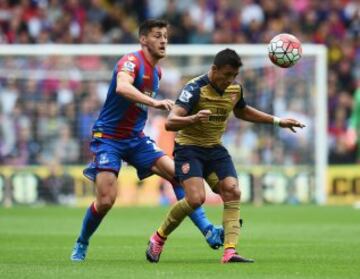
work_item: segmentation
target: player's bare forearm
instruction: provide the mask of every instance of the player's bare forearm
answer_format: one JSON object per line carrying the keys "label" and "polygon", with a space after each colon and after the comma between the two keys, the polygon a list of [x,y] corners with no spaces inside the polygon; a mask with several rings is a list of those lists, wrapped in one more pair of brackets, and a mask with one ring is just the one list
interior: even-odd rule
{"label": "player's bare forearm", "polygon": [[259,123],[272,124],[276,125],[282,128],[289,128],[292,132],[296,133],[295,127],[296,128],[304,128],[305,126],[304,124],[294,119],[289,118],[285,118],[281,119],[272,115],[266,113],[258,110],[250,106],[246,106],[245,108],[241,109],[234,109],[234,113],[236,117],[241,119],[255,123]]}
{"label": "player's bare forearm", "polygon": [[116,91],[118,94],[135,103],[139,103],[148,106],[164,110],[170,110],[175,103],[171,100],[167,99],[161,100],[156,100],[149,96],[141,92],[133,85],[134,79],[133,77],[125,73],[119,73],[117,77],[117,84]]}
{"label": "player's bare forearm", "polygon": [[165,126],[166,130],[171,131],[178,131],[190,125],[200,122],[205,123],[209,121],[209,116],[211,115],[211,111],[209,110],[201,110],[199,111],[195,114],[191,115],[187,115],[188,113],[186,109],[180,106],[176,105],[175,105],[169,115],[165,124]]}
{"label": "player's bare forearm", "polygon": [[187,116],[178,116],[171,112],[167,119],[166,123],[165,124],[165,129],[168,131],[178,131],[194,123],[195,123],[195,115]]}
{"label": "player's bare forearm", "polygon": [[135,88],[132,84],[125,82],[118,82],[116,90],[116,92],[132,102],[139,103],[149,106],[154,107],[155,105],[155,101],[153,98],[146,95],[141,92]]}
{"label": "player's bare forearm", "polygon": [[272,124],[274,119],[274,116],[258,110],[252,107],[247,105],[247,106],[241,109],[234,109],[234,115],[238,118],[247,121],[255,123],[259,123]]}
{"label": "player's bare forearm", "polygon": [[124,72],[119,72],[117,76],[117,79],[116,92],[120,95],[131,101],[136,103],[140,103],[149,106],[154,107],[156,102],[152,97],[146,95],[141,92],[133,85],[134,81],[134,78],[130,75]]}

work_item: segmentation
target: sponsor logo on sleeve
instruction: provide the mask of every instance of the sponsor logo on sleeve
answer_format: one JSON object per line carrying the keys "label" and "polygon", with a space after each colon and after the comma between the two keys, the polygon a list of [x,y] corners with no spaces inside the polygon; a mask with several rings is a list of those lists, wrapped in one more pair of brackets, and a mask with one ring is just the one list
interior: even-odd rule
{"label": "sponsor logo on sleeve", "polygon": [[122,69],[123,71],[130,72],[134,72],[135,70],[135,66],[136,66],[133,62],[129,61],[127,61],[123,64]]}
{"label": "sponsor logo on sleeve", "polygon": [[190,91],[184,90],[183,90],[180,95],[179,100],[183,102],[187,103],[189,102],[191,97],[193,96],[192,93],[188,92]]}

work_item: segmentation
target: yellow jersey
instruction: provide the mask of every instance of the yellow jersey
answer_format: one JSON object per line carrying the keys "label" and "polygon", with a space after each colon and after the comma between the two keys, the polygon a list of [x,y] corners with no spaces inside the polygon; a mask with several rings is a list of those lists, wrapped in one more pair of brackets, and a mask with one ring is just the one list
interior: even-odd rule
{"label": "yellow jersey", "polygon": [[226,88],[226,90],[222,92],[212,85],[207,74],[193,79],[186,84],[176,101],[176,104],[186,109],[189,115],[196,114],[198,111],[207,109],[212,112],[207,123],[201,123],[199,122],[188,126],[180,130],[176,135],[175,142],[181,145],[194,145],[204,147],[210,147],[221,144],[221,138],[226,128],[228,119],[234,108],[244,108],[246,103],[243,97],[242,86],[239,84],[233,84]]}

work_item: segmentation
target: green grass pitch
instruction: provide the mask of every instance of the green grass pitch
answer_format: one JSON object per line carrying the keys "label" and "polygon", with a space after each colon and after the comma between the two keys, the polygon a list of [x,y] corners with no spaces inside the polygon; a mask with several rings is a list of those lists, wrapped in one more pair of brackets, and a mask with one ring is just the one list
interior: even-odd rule
{"label": "green grass pitch", "polygon": [[[148,237],[158,226],[169,208],[117,208],[112,210],[93,237],[86,262],[82,263],[73,263],[68,259],[81,224],[84,208],[45,207],[37,208],[28,207],[0,208],[0,278],[139,278],[143,279],[154,278],[191,278],[220,278],[224,279],[237,278],[360,278],[360,211],[349,207],[283,206],[266,206],[260,207],[242,206],[242,216],[245,220],[238,251],[245,256],[257,259],[255,264],[220,264],[221,250],[217,251],[211,250],[195,227],[187,220],[170,237],[158,264],[151,264],[145,261],[145,251]],[[218,225],[221,221],[221,207],[207,207],[207,214]]]}

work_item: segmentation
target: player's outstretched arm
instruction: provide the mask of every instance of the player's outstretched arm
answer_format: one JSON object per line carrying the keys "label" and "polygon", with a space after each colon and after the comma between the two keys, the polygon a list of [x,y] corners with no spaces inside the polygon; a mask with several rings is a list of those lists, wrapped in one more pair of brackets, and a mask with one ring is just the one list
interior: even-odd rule
{"label": "player's outstretched arm", "polygon": [[281,119],[275,117],[274,123],[277,124],[278,121],[279,128],[280,127],[285,128],[289,128],[292,132],[296,133],[295,127],[300,128],[302,128],[301,129],[305,127],[305,125],[294,119],[289,118],[285,118]]}
{"label": "player's outstretched arm", "polygon": [[295,128],[303,128],[306,126],[305,125],[294,119],[286,118],[282,119],[258,110],[248,105],[247,104],[244,108],[238,109],[240,108],[235,108],[234,110],[234,114],[237,118],[251,122],[256,123],[258,123],[273,124],[283,128],[288,128],[293,132],[297,133],[296,132]]}
{"label": "player's outstretched arm", "polygon": [[209,116],[211,115],[211,111],[209,110],[201,110],[195,114],[191,115],[187,115],[188,113],[186,109],[178,105],[175,105],[171,111],[166,121],[165,126],[166,130],[171,131],[177,131],[182,129],[189,125],[199,122],[205,123],[209,121]]}
{"label": "player's outstretched arm", "polygon": [[167,99],[161,100],[156,100],[151,97],[146,95],[141,92],[133,85],[134,81],[134,78],[128,74],[124,72],[120,72],[117,76],[117,83],[116,92],[121,95],[127,99],[132,101],[136,103],[140,103],[148,106],[169,111],[175,103],[171,100]]}

